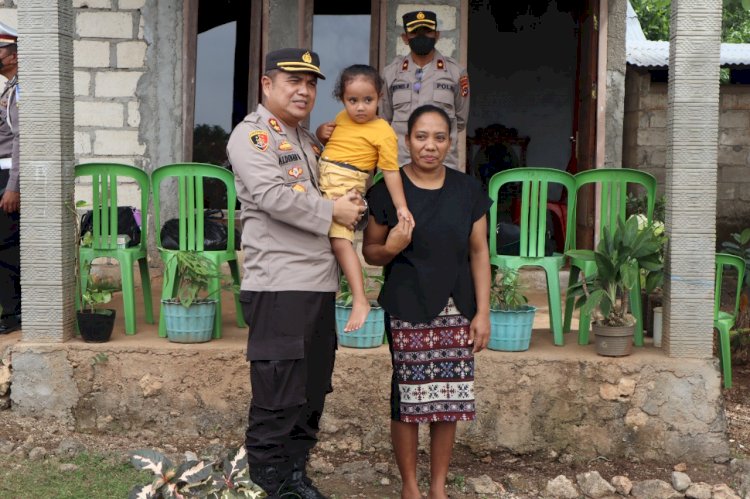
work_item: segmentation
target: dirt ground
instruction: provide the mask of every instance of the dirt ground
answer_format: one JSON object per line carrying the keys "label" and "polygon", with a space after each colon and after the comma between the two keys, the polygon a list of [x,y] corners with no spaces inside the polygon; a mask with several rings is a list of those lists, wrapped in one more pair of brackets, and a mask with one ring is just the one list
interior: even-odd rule
{"label": "dirt ground", "polygon": [[[486,475],[502,485],[506,492],[492,497],[516,498],[537,497],[545,488],[547,481],[562,474],[574,481],[576,473],[596,469],[606,480],[622,474],[634,481],[656,478],[669,482],[675,462],[612,461],[605,457],[583,462],[576,460],[575,456],[541,455],[515,455],[504,453],[477,455],[460,445],[455,451],[450,476],[450,496],[455,499],[490,497],[473,493],[469,479]],[[240,445],[234,435],[225,439],[177,438],[147,430],[136,431],[123,436],[72,433],[63,424],[19,417],[8,411],[0,411],[0,444],[13,441],[16,449],[43,446],[52,454],[64,440],[78,441],[90,453],[116,454],[126,460],[128,451],[143,448],[159,448],[178,461],[185,451],[193,451],[201,455],[215,454],[218,449]],[[390,453],[373,454],[316,452],[315,459],[326,464],[323,471],[313,471],[312,476],[324,492],[334,498],[393,498],[399,496],[399,477]],[[733,457],[750,457],[750,364],[735,366],[734,388],[726,391],[727,415],[732,453]],[[734,488],[738,485],[727,464],[702,463],[688,463],[687,473],[693,481],[704,481],[711,484],[726,483]],[[426,493],[428,455],[420,450],[420,476],[424,484],[422,488]]]}

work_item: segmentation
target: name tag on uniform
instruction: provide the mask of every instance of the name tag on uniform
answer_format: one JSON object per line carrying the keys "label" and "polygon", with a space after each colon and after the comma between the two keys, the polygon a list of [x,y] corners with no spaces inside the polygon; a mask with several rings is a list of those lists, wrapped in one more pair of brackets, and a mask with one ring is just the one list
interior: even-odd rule
{"label": "name tag on uniform", "polygon": [[401,83],[397,84],[393,84],[391,87],[392,92],[393,91],[398,90],[402,90],[409,89],[410,87],[410,83]]}
{"label": "name tag on uniform", "polygon": [[11,168],[12,166],[12,158],[0,158],[0,170],[6,170]]}
{"label": "name tag on uniform", "polygon": [[279,157],[279,165],[284,165],[291,162],[296,161],[301,161],[302,158],[301,158],[299,154],[295,153],[289,153],[291,154],[286,154]]}
{"label": "name tag on uniform", "polygon": [[453,92],[454,92],[455,88],[455,86],[449,83],[443,83],[439,82],[437,83],[436,84],[436,89],[443,90],[447,90]]}

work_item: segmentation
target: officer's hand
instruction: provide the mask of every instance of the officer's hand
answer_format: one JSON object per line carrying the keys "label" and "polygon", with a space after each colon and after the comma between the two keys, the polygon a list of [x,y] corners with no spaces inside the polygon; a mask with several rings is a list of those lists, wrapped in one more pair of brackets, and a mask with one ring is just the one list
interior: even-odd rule
{"label": "officer's hand", "polygon": [[327,122],[320,125],[316,130],[316,136],[321,143],[326,144],[330,138],[334,129],[336,126],[335,122]]}
{"label": "officer's hand", "polygon": [[7,213],[11,213],[16,212],[20,209],[20,193],[6,190],[3,194],[0,200],[0,208]]}
{"label": "officer's hand", "polygon": [[357,222],[363,215],[365,208],[361,200],[361,196],[355,191],[350,191],[345,194],[334,201],[333,214],[333,221],[350,229],[353,230]]}

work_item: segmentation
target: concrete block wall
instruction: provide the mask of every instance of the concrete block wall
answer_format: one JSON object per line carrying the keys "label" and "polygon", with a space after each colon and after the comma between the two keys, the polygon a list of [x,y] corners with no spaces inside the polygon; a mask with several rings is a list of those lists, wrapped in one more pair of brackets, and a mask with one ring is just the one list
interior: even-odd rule
{"label": "concrete block wall", "polygon": [[[717,242],[726,240],[731,232],[750,226],[750,85],[722,85],[720,92],[719,136],[718,145]],[[650,82],[649,73],[630,67],[628,71],[626,87],[626,104],[623,131],[623,165],[648,171],[657,177],[660,193],[664,192],[665,185],[667,97],[667,83]]]}
{"label": "concrete block wall", "polygon": [[[139,136],[140,116],[140,100],[136,90],[139,81],[146,71],[147,42],[144,37],[144,24],[142,12],[147,0],[72,0],[75,11],[75,28],[77,37],[74,41],[75,145],[76,162],[109,162],[129,164],[143,168],[148,162],[145,157],[146,146]],[[0,20],[17,27],[16,0],[0,0]],[[120,190],[120,204],[138,205],[140,195],[136,186],[132,185]],[[76,187],[76,200],[91,200],[91,183],[78,181]]]}

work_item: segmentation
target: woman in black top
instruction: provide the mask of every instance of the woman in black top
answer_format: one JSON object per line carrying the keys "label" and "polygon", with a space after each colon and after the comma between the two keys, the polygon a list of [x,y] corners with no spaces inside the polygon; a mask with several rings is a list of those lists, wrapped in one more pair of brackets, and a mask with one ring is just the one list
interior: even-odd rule
{"label": "woman in black top", "polygon": [[385,266],[385,283],[378,300],[386,312],[386,330],[392,355],[393,369],[391,393],[391,434],[396,459],[402,478],[402,499],[420,498],[416,475],[418,423],[429,423],[431,438],[431,482],[428,498],[446,498],[445,483],[458,420],[473,420],[475,414],[473,385],[474,367],[473,354],[486,347],[489,336],[489,303],[490,271],[486,215],[490,202],[476,179],[444,166],[443,161],[450,148],[450,121],[445,112],[435,106],[427,105],[416,109],[409,118],[406,141],[412,159],[401,171],[407,201],[415,220],[415,228],[399,219],[383,182],[375,185],[369,192],[370,220],[364,235],[363,255],[369,264]]}

